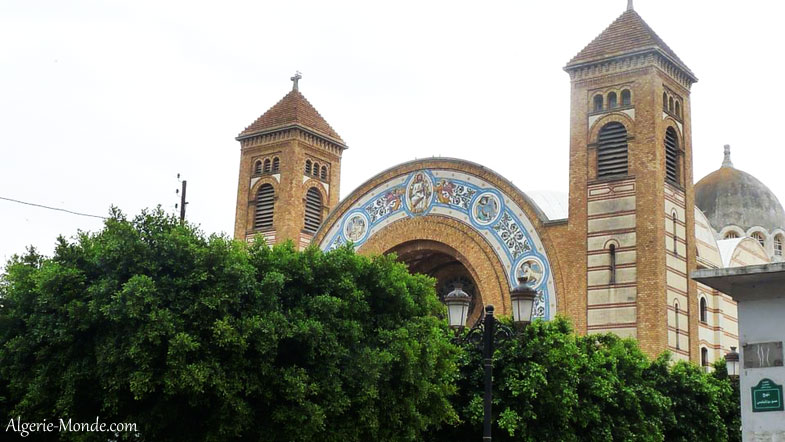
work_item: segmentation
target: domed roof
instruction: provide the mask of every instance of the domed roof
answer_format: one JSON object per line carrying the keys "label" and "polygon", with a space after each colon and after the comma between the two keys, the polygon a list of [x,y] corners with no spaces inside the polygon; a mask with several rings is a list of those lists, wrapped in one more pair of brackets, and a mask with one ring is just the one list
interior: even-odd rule
{"label": "domed roof", "polygon": [[776,196],[762,183],[750,174],[734,168],[730,160],[730,147],[725,145],[725,159],[721,168],[701,179],[695,186],[695,204],[700,208],[717,231],[728,225],[736,225],[746,230],[754,226],[760,226],[770,231],[785,227],[785,211]]}

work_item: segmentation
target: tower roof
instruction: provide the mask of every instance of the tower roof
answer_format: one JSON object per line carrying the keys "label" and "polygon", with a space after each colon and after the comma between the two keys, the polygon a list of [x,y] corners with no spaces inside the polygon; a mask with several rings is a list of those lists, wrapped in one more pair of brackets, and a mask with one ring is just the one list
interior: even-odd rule
{"label": "tower roof", "polygon": [[696,78],[692,72],[673,51],[632,8],[629,8],[621,15],[571,60],[567,64],[566,68],[570,68],[575,66],[621,55],[642,52],[649,50],[657,50],[675,63],[690,76]]}
{"label": "tower roof", "polygon": [[344,144],[344,141],[302,94],[295,88],[286,95],[278,102],[240,133],[238,139],[271,129],[292,125],[299,125]]}

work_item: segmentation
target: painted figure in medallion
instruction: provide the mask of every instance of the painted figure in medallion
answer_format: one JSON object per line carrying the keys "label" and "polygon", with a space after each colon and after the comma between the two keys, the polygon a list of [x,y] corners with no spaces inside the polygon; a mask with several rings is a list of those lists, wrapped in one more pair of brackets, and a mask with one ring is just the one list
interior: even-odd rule
{"label": "painted figure in medallion", "polygon": [[354,215],[347,221],[344,232],[347,239],[353,242],[357,242],[364,237],[367,227],[366,219],[360,215]]}
{"label": "painted figure in medallion", "polygon": [[488,223],[495,219],[499,212],[499,202],[491,195],[481,195],[478,202],[475,206],[475,218],[482,223]]}
{"label": "painted figure in medallion", "polygon": [[516,276],[519,281],[529,287],[536,287],[542,279],[544,271],[542,265],[537,260],[529,259],[522,262],[518,268]]}
{"label": "painted figure in medallion", "polygon": [[425,176],[423,172],[417,172],[408,189],[408,194],[411,212],[415,214],[423,213],[428,208],[432,194],[431,182]]}
{"label": "painted figure in medallion", "polygon": [[439,181],[435,187],[437,199],[440,203],[445,204],[450,204],[453,194],[455,187],[454,183],[443,179],[444,180]]}

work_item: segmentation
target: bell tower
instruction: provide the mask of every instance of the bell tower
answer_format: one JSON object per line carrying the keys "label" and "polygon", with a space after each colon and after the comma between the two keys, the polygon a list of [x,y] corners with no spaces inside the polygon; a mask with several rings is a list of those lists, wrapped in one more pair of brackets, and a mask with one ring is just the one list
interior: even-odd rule
{"label": "bell tower", "polygon": [[622,336],[636,338],[645,352],[652,356],[668,349],[679,359],[698,360],[696,284],[688,279],[689,272],[696,268],[690,110],[690,87],[698,79],[685,64],[643,20],[628,1],[627,9],[563,68],[571,77],[571,95],[569,231],[576,247],[573,265],[584,295],[575,311],[586,312],[576,323],[583,332],[613,332]]}
{"label": "bell tower", "polygon": [[306,247],[331,209],[337,205],[339,199],[340,163],[343,151],[347,147],[341,138],[299,91],[299,81],[302,77],[299,72],[291,78],[294,87],[281,100],[245,129],[236,139],[240,142],[241,152],[235,226],[235,239],[250,240],[257,234],[263,235],[269,245],[292,239],[298,248]]}

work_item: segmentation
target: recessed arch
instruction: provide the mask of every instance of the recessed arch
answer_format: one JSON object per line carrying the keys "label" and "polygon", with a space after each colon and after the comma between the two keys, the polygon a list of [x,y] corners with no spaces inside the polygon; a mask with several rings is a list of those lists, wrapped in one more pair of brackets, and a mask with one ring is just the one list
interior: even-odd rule
{"label": "recessed arch", "polygon": [[[535,303],[535,316],[550,318],[555,314],[558,294],[556,288],[563,283],[559,274],[555,253],[549,253],[552,247],[549,237],[545,234],[543,224],[548,219],[531,200],[508,181],[488,169],[470,162],[453,159],[425,159],[402,164],[391,168],[370,179],[346,198],[330,214],[313,239],[325,251],[351,241],[361,253],[385,253],[406,238],[410,240],[429,239],[433,231],[446,228],[447,222],[456,227],[449,229],[458,241],[469,236],[478,238],[495,263],[492,281],[499,286],[497,304],[509,309],[509,291],[516,285],[519,278],[537,290],[539,295]],[[386,235],[393,235],[387,247],[373,246]],[[394,227],[403,225],[407,228]]]}
{"label": "recessed arch", "polygon": [[630,106],[632,101],[631,97],[631,93],[629,89],[623,89],[621,93],[621,105],[624,106]]}

